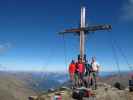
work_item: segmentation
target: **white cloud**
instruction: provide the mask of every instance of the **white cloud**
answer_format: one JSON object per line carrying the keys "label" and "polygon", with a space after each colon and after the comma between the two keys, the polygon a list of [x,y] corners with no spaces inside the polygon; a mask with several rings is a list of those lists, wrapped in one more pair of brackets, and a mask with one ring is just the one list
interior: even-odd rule
{"label": "white cloud", "polygon": [[133,21],[133,0],[127,0],[129,1],[124,4],[122,9],[123,11],[122,19],[126,20],[127,21]]}

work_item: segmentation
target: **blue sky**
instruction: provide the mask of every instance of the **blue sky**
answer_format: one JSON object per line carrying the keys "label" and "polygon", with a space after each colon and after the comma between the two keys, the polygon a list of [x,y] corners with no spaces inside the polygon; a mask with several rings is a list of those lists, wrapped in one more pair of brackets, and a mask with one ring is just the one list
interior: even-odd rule
{"label": "blue sky", "polygon": [[[122,49],[128,60],[131,65],[133,65],[133,52],[132,54],[133,48],[133,12],[133,0],[0,0],[0,63],[1,69],[16,70],[36,70],[34,71],[43,70],[65,70],[66,72],[67,66],[73,57],[75,60],[79,52],[79,44],[78,37],[72,35],[68,35],[65,37],[66,47],[66,53],[64,53],[64,49],[63,38],[56,33],[63,30],[67,28],[75,27],[79,27],[80,15],[80,9],[81,5],[86,6],[87,20],[88,25],[102,24],[106,23],[108,24],[112,24],[113,28],[112,32],[96,32],[95,34],[91,34],[87,36],[86,49],[86,53],[89,60],[92,56],[96,56],[98,61],[102,66],[101,70],[109,70],[107,71],[117,70],[117,69],[113,55],[111,45],[111,36]],[[119,59],[120,65],[121,70],[128,70],[128,67],[120,53],[116,48],[117,55]],[[67,65],[65,63],[65,54],[67,55],[66,58]]]}

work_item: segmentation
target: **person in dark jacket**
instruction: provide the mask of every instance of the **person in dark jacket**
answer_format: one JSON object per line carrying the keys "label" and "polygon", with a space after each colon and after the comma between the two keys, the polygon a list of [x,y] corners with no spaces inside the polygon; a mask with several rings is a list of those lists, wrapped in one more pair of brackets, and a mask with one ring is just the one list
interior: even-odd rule
{"label": "person in dark jacket", "polygon": [[86,88],[89,87],[90,87],[89,84],[89,77],[92,69],[91,64],[90,65],[86,59],[84,64],[85,66],[84,81],[84,84]]}

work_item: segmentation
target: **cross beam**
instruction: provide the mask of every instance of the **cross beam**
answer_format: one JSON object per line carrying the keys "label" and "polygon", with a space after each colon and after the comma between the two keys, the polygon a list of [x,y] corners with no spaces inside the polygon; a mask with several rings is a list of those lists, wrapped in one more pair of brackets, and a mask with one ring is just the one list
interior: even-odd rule
{"label": "cross beam", "polygon": [[85,36],[87,33],[94,32],[101,30],[111,30],[112,28],[112,26],[107,24],[102,25],[88,26],[87,28],[86,24],[85,15],[85,9],[86,11],[85,7],[82,7],[81,10],[80,25],[80,27],[79,28],[75,28],[67,29],[62,32],[59,32],[59,34],[74,33],[79,35],[80,37],[80,57],[83,61],[84,57],[84,53],[85,54],[84,52],[85,44]]}

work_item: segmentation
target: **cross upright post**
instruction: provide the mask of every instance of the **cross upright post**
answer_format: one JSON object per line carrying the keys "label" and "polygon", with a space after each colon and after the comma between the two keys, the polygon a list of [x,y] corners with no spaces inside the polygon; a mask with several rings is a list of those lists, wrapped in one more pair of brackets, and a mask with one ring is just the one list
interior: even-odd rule
{"label": "cross upright post", "polygon": [[[86,31],[82,30],[80,32],[80,57],[82,60],[82,62],[84,58],[85,46],[85,32]],[[81,18],[80,23],[80,28],[85,28],[86,27],[85,24],[86,26],[85,15],[85,7],[82,7],[81,10],[81,14],[80,18],[81,16],[80,20]]]}

